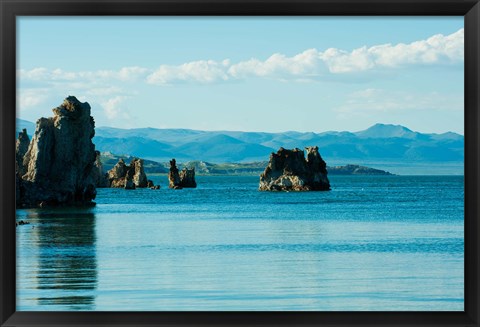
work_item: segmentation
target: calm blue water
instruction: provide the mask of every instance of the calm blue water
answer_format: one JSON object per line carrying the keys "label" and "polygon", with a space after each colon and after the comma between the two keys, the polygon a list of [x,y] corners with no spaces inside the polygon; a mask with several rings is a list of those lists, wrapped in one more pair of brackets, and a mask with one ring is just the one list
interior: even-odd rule
{"label": "calm blue water", "polygon": [[463,176],[331,176],[332,192],[273,193],[257,191],[259,177],[197,177],[198,189],[171,190],[166,187],[167,179],[162,175],[154,181],[163,185],[161,190],[98,189],[96,208],[17,210],[17,220],[28,220],[31,224],[17,227],[17,310],[154,310],[326,310],[464,310],[463,230],[464,200]]}

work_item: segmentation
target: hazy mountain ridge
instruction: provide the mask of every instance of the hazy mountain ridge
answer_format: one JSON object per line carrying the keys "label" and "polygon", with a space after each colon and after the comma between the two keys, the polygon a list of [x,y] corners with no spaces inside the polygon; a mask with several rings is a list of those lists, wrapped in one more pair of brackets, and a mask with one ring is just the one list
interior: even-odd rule
{"label": "hazy mountain ridge", "polygon": [[[303,148],[307,146],[318,145],[322,156],[329,165],[342,165],[349,164],[370,165],[374,163],[388,163],[406,165],[410,164],[415,165],[453,163],[459,167],[463,167],[464,155],[464,136],[451,132],[436,134],[419,133],[399,125],[377,124],[365,130],[356,132],[340,131],[330,131],[319,133],[290,131],[279,133],[228,131],[204,131],[185,129],[159,129],[153,128],[123,129],[107,127],[97,127],[93,141],[101,152],[107,151],[120,155],[130,155],[161,162],[174,158],[181,162],[197,160],[215,163],[267,161],[271,152],[276,152],[280,147],[289,148]],[[19,120],[16,126],[29,126],[28,122]],[[29,135],[34,132],[27,127]]]}

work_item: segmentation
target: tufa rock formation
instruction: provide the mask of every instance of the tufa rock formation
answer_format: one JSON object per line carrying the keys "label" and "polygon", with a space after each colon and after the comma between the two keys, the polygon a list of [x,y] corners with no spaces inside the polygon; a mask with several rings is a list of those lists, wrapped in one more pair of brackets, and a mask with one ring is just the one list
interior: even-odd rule
{"label": "tufa rock formation", "polygon": [[[96,156],[95,149],[92,139],[94,135],[94,121],[90,114],[90,104],[78,101],[74,96],[68,96],[59,107],[53,109],[54,116],[50,118],[40,118],[37,122],[35,132],[23,158],[22,165],[18,164],[18,171],[25,173],[17,177],[19,190],[17,200],[17,206],[29,207],[59,205],[92,205],[96,194],[95,183],[91,177]],[[26,144],[25,140],[19,141],[17,154],[21,154],[21,143]]]}
{"label": "tufa rock formation", "polygon": [[[112,187],[124,187],[125,182],[124,178],[126,175],[128,169],[123,159],[119,159],[118,163],[110,170],[107,173],[111,188]],[[122,180],[120,182],[120,179],[124,179]],[[119,185],[121,184],[122,186]]]}
{"label": "tufa rock formation", "polygon": [[99,151],[95,151],[96,153],[96,159],[94,163],[94,166],[92,170],[92,178],[97,188],[103,188],[108,187],[109,184],[108,175],[104,172],[103,167],[101,160],[101,155]]}
{"label": "tufa rock formation", "polygon": [[148,182],[147,177],[144,171],[144,163],[142,159],[134,159],[130,164],[131,167],[133,163],[133,173],[132,180],[136,187],[145,188],[148,186]]}
{"label": "tufa rock formation", "polygon": [[144,170],[143,160],[141,159],[135,158],[130,162],[129,166],[126,165],[123,159],[119,159],[118,163],[107,173],[108,185],[109,187],[131,189],[140,188],[144,188],[148,187],[158,189],[154,186],[152,181],[148,180]]}
{"label": "tufa rock formation", "polygon": [[170,169],[168,174],[169,184],[169,188],[178,189],[180,189],[180,178],[179,174],[178,169],[176,166],[176,161],[177,160],[174,159],[170,160]]}
{"label": "tufa rock formation", "polygon": [[19,134],[18,138],[16,141],[16,160],[15,165],[16,187],[16,199],[20,199],[21,194],[20,187],[21,181],[21,177],[26,171],[25,167],[23,164],[23,159],[28,149],[30,142],[26,129],[23,129]]}
{"label": "tufa rock formation", "polygon": [[304,151],[298,149],[290,150],[280,148],[277,153],[271,153],[269,163],[260,177],[259,191],[321,191],[330,190],[330,184],[327,175],[326,164],[319,154],[317,145],[316,147],[306,147],[307,153],[306,161]]}
{"label": "tufa rock formation", "polygon": [[196,188],[197,185],[195,179],[195,170],[193,167],[192,169],[184,168],[179,172],[176,166],[176,160],[172,159],[170,162],[170,168],[168,176],[169,182],[169,188],[175,189],[190,188]]}
{"label": "tufa rock formation", "polygon": [[179,173],[180,180],[180,184],[182,187],[191,188],[196,188],[195,174],[195,170],[194,168],[190,169],[187,168],[183,168]]}
{"label": "tufa rock formation", "polygon": [[21,176],[26,173],[26,168],[23,163],[23,160],[25,155],[28,150],[28,149],[30,142],[26,129],[23,129],[19,134],[18,138],[16,141],[16,166],[18,174]]}

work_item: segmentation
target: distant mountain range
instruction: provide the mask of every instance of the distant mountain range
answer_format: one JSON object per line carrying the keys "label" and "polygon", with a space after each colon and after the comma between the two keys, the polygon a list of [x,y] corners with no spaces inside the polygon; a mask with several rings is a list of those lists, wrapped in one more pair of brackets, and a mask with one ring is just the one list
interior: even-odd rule
{"label": "distant mountain range", "polygon": [[[464,148],[464,136],[451,132],[440,134],[428,134],[413,131],[403,126],[397,125],[377,124],[365,130],[357,132],[338,132],[332,131],[320,133],[291,131],[278,133],[229,131],[204,131],[184,129],[158,129],[154,128],[122,129],[106,127],[97,127],[93,141],[99,151],[123,155],[130,155],[161,162],[174,158],[179,162],[198,160],[212,163],[245,162],[267,161],[270,153],[275,152],[281,147],[288,148],[303,148],[307,146],[317,145],[324,160],[330,165],[358,164],[388,170],[394,173],[403,173],[411,171],[411,166],[429,172],[463,174]],[[30,136],[34,130],[34,124],[17,118],[17,131],[26,128]]]}

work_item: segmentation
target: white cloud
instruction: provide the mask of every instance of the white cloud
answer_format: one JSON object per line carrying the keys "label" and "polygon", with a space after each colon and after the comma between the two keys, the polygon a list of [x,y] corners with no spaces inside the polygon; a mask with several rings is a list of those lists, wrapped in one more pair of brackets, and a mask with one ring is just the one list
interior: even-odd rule
{"label": "white cloud", "polygon": [[29,70],[22,69],[18,70],[18,75],[21,80],[44,81],[73,81],[77,80],[92,81],[104,80],[102,81],[115,80],[126,82],[138,80],[138,78],[146,76],[149,72],[147,68],[133,66],[131,67],[124,67],[116,70],[83,71],[77,72],[65,71],[59,68],[51,70],[42,67]]}
{"label": "white cloud", "polygon": [[90,72],[91,71],[81,72],[78,74],[80,78],[84,78],[92,80],[98,80],[96,79],[107,80],[117,80],[126,82],[130,81],[134,81],[141,77],[143,77],[148,73],[148,69],[146,68],[135,66],[130,67],[123,67],[117,71],[113,70],[102,70]]}
{"label": "white cloud", "polygon": [[305,81],[343,75],[348,77],[353,73],[359,73],[368,71],[392,69],[409,65],[423,65],[446,64],[463,62],[464,52],[464,32],[463,28],[458,31],[449,35],[436,34],[427,39],[405,44],[382,44],[369,47],[365,46],[349,51],[333,48],[322,51],[315,49],[308,49],[290,57],[280,53],[276,53],[264,60],[253,58],[235,63],[231,63],[228,59],[222,61],[208,60],[201,60],[184,63],[180,65],[160,65],[158,69],[154,70],[138,66],[123,67],[118,70],[107,70],[72,72],[59,69],[49,70],[45,68],[36,68],[29,70],[19,70],[18,75],[21,81],[34,81],[80,83],[96,83],[94,87],[109,88],[113,82],[133,82],[141,80],[150,84],[165,85],[176,83],[192,83],[207,84],[255,77],[285,80]]}
{"label": "white cloud", "polygon": [[282,54],[277,53],[270,56],[267,60],[263,61],[256,59],[252,59],[232,65],[229,69],[228,72],[232,77],[241,78],[252,76],[265,77],[275,77],[279,78],[292,77],[299,77],[306,78],[318,75],[319,71],[323,66],[319,56],[319,52],[315,49],[309,49],[292,57],[288,57]]}
{"label": "white cloud", "polygon": [[148,69],[142,67],[134,66],[132,67],[125,67],[121,68],[118,72],[114,72],[114,73],[117,77],[119,79],[123,81],[128,81],[135,80],[139,78],[144,76],[147,72],[148,74]]}
{"label": "white cloud", "polygon": [[18,76],[22,79],[31,80],[35,81],[42,80],[48,78],[49,74],[48,69],[41,67],[37,67],[39,68],[34,68],[30,70],[28,70],[22,69],[18,70]]}
{"label": "white cloud", "polygon": [[447,36],[440,34],[435,35],[425,40],[418,41],[408,44],[401,43],[393,46],[389,44],[376,46],[369,48],[368,51],[377,65],[381,66],[394,67],[409,64],[433,64],[453,62],[459,62],[463,61],[464,55],[464,30],[463,28],[458,31]]}
{"label": "white cloud", "polygon": [[421,64],[425,65],[457,63],[463,61],[464,49],[464,30],[461,29],[455,33],[445,36],[441,34],[435,35],[427,39],[406,44],[400,43],[395,45],[389,44],[376,45],[371,47],[365,46],[349,51],[333,48],[329,48],[322,52],[315,49],[309,49],[290,57],[279,53],[275,53],[265,60],[254,58],[232,64],[228,61],[218,62],[210,60],[206,61],[195,61],[176,66],[163,65],[147,77],[148,83],[161,85],[178,82],[188,82],[209,83],[253,77],[282,79],[290,79],[301,81],[316,79],[327,73],[334,74],[357,73],[377,69],[390,69],[402,66]]}
{"label": "white cloud", "polygon": [[43,88],[35,88],[33,89],[22,89],[18,91],[17,98],[17,106],[20,111],[23,111],[41,104],[47,99],[48,90]]}
{"label": "white cloud", "polygon": [[64,80],[71,81],[76,79],[77,78],[77,74],[73,72],[67,72],[60,69],[56,69],[51,72],[51,76],[50,78],[54,80]]}
{"label": "white cloud", "polygon": [[105,101],[104,101],[100,104],[103,106],[105,115],[109,120],[113,120],[119,118],[117,117],[127,118],[128,114],[126,111],[126,109],[121,107],[122,102],[123,102],[130,97],[124,96],[115,96],[117,97],[110,98]]}
{"label": "white cloud", "polygon": [[451,63],[463,61],[464,53],[464,28],[447,36],[440,34],[435,35],[425,40],[418,41],[408,44],[400,43],[395,45],[387,44],[373,46],[369,48],[365,47],[359,48],[349,52],[344,51],[333,48],[327,50],[320,55],[327,65],[331,73],[343,73],[364,71],[375,68],[389,67],[390,68],[412,64],[426,64],[424,65]]}
{"label": "white cloud", "polygon": [[117,70],[82,71],[78,72],[56,69],[36,68],[29,70],[18,70],[19,87],[17,101],[17,109],[23,112],[30,111],[43,112],[43,115],[48,115],[51,106],[51,102],[46,109],[46,104],[56,99],[69,95],[75,95],[81,101],[93,104],[92,110],[103,112],[105,118],[109,120],[116,120],[116,123],[128,125],[133,120],[125,103],[126,99],[138,94],[136,87],[139,79],[144,79],[148,71],[145,67],[131,66],[133,67],[124,67]]}
{"label": "white cloud", "polygon": [[328,49],[324,52],[319,54],[319,57],[324,61],[328,68],[331,73],[344,73],[364,71],[370,69],[374,68],[375,64],[372,57],[369,53],[369,51],[366,47],[362,47],[349,52],[333,48]]}
{"label": "white cloud", "polygon": [[210,60],[203,60],[199,61],[189,62],[178,66],[162,65],[155,71],[147,77],[147,82],[151,84],[168,84],[174,82],[187,82],[210,83],[218,81],[225,81],[229,79],[227,72],[227,70],[230,64],[229,60],[225,60],[221,62]]}

